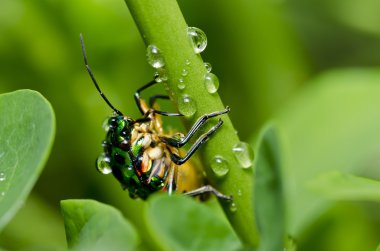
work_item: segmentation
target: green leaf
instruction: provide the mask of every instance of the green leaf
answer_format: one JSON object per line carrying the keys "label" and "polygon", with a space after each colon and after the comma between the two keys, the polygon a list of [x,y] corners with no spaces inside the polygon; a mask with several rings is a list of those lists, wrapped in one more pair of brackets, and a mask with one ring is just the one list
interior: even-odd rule
{"label": "green leaf", "polygon": [[254,191],[255,209],[256,217],[261,238],[260,239],[259,251],[265,251],[281,250],[284,248],[285,232],[285,223],[284,202],[282,178],[282,170],[280,155],[280,150],[275,129],[271,126],[267,126],[263,131],[257,152],[257,157],[255,165],[255,187]]}
{"label": "green leaf", "polygon": [[145,219],[150,230],[158,245],[164,250],[174,250],[179,251],[184,250],[189,251],[193,250],[196,251],[200,250],[204,251],[237,250],[242,247],[240,242],[225,218],[219,216],[212,210],[205,205],[198,202],[191,198],[183,196],[173,196],[161,195],[154,195],[149,201],[145,215]]}
{"label": "green leaf", "polygon": [[[0,236],[0,245],[10,250],[47,250],[54,251],[67,249],[64,230],[62,226],[62,220],[60,215],[55,208],[52,208],[50,204],[38,197],[35,193],[31,193],[23,206],[3,230]],[[32,227],[25,227],[27,226],[34,226]]]}
{"label": "green leaf", "polygon": [[52,145],[55,131],[55,120],[54,113],[51,106],[45,98],[37,92],[30,90],[20,90],[14,92],[0,95],[0,157],[0,230],[7,224],[24,202],[40,174],[47,159]]}
{"label": "green leaf", "polygon": [[379,244],[376,249],[375,251],[380,251],[380,244]]}
{"label": "green leaf", "polygon": [[[367,172],[371,170],[368,166],[380,153],[379,143],[380,139],[380,114],[379,110],[380,104],[380,69],[349,69],[333,71],[322,75],[316,79],[286,107],[278,114],[276,124],[279,131],[284,152],[283,156],[284,166],[283,170],[287,210],[287,218],[290,234],[297,236],[331,206],[332,200],[321,194],[317,194],[309,185],[312,180],[333,170],[346,173],[358,173],[365,168]],[[339,189],[340,183],[330,185],[330,189]],[[376,171],[377,167],[373,167],[372,172]]]}
{"label": "green leaf", "polygon": [[307,186],[310,190],[327,197],[327,198],[337,200],[361,200],[380,201],[380,181],[357,176],[346,173],[335,171],[331,171],[322,174],[314,179],[310,180]]}
{"label": "green leaf", "polygon": [[119,211],[112,207],[92,200],[65,200],[61,202],[62,215],[63,214],[68,245],[70,249],[79,250],[135,250],[139,242],[139,238],[134,228],[122,215]]}

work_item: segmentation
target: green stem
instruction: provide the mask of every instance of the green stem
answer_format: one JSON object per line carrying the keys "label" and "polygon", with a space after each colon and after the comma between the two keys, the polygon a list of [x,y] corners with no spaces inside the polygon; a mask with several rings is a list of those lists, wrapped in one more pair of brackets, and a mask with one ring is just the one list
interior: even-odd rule
{"label": "green stem", "polygon": [[[165,60],[165,67],[168,77],[169,94],[174,103],[184,94],[191,96],[196,104],[196,113],[190,118],[185,119],[185,125],[188,129],[201,115],[216,111],[222,111],[225,107],[217,94],[209,94],[204,86],[204,78],[206,71],[201,57],[195,53],[187,35],[187,25],[176,1],[172,0],[126,0],[129,9],[138,27],[146,45],[153,44],[159,48]],[[246,246],[256,247],[258,242],[258,236],[254,216],[253,197],[252,170],[243,170],[232,154],[232,147],[240,141],[228,116],[222,115],[224,124],[208,143],[202,146],[203,160],[208,179],[219,190],[225,194],[232,194],[236,207],[236,211],[230,209],[231,203],[222,203],[225,212],[234,228]],[[212,160],[217,155],[223,156],[228,162],[230,169],[229,173],[223,178],[218,178],[209,167]],[[182,77],[182,70],[186,67],[188,74],[185,78],[186,88],[182,91],[177,88],[178,80]]]}

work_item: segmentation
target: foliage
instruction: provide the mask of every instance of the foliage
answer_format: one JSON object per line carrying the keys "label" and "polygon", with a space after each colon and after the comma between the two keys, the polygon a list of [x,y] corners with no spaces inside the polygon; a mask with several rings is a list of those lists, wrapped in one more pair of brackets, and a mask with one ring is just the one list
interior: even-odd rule
{"label": "foliage", "polygon": [[40,174],[49,154],[53,141],[55,129],[55,121],[54,114],[50,105],[39,93],[28,90],[21,90],[14,92],[0,95],[0,115],[2,119],[0,123],[1,140],[0,141],[0,231],[9,222],[23,204]]}
{"label": "foliage", "polygon": [[45,163],[52,144],[55,128],[54,114],[48,102],[39,94],[35,92],[27,90],[23,90],[7,94],[0,95],[0,115],[2,119],[0,125],[1,136],[0,147],[0,203],[0,230],[6,225],[22,205],[37,179]]}
{"label": "foliage", "polygon": [[[230,118],[241,139],[255,147],[254,176],[243,182],[234,179],[224,190],[238,191],[239,186],[252,186],[252,191],[233,195],[242,201],[253,202],[254,210],[245,210],[256,218],[261,250],[269,250],[285,245],[288,250],[337,250],[376,250],[379,245],[379,134],[380,64],[378,19],[379,5],[373,1],[300,1],[226,1],[180,0],[179,4],[189,26],[200,27],[208,36],[208,46],[201,57],[211,64],[221,83],[218,92],[224,104],[231,106]],[[48,153],[54,131],[54,117],[49,106],[41,96],[29,90],[1,95],[0,173],[6,170],[3,151],[7,139],[24,144],[33,144],[30,151],[19,149],[10,152],[21,157],[7,156],[7,162],[19,159],[16,173],[22,181],[7,179],[7,200],[0,198],[0,225],[5,227],[0,234],[0,247],[12,250],[61,250],[66,248],[63,224],[64,218],[67,233],[79,246],[69,243],[70,248],[83,249],[81,245],[109,243],[109,235],[114,231],[121,235],[113,239],[112,245],[130,245],[138,250],[179,250],[189,248],[209,250],[228,248],[232,250],[244,249],[215,200],[202,204],[188,198],[178,197],[154,196],[147,202],[131,200],[111,177],[99,175],[93,167],[103,137],[102,120],[111,113],[92,85],[84,69],[78,34],[83,31],[88,52],[89,62],[102,88],[114,105],[133,118],[139,117],[132,96],[135,90],[150,79],[153,73],[145,61],[145,47],[124,1],[35,1],[5,0],[0,2],[0,92],[5,93],[20,89],[36,89],[53,104],[58,123],[56,139],[45,169],[27,201],[26,197],[40,173]],[[22,110],[28,111],[30,121],[3,129],[10,122],[25,118],[20,116]],[[109,205],[87,200],[69,200],[62,202],[64,217],[60,216],[59,201],[74,198],[94,199]],[[165,124],[185,131],[176,119],[165,119]],[[206,146],[204,165],[207,170],[210,156]],[[159,87],[143,96],[166,91]],[[8,222],[24,200],[26,205]],[[2,100],[16,95],[16,103]],[[255,233],[247,232],[246,236],[259,239]],[[19,137],[12,137],[11,131],[17,129]],[[42,137],[37,141],[32,138],[33,132]],[[73,226],[82,227],[75,235]],[[237,207],[237,216],[244,209]],[[183,45],[172,48],[174,52]],[[216,184],[224,183],[214,179]]]}
{"label": "foliage", "polygon": [[120,212],[111,207],[92,200],[66,200],[61,202],[62,213],[65,221],[65,226],[68,245],[70,249],[81,250],[134,250],[139,242],[136,232],[131,224],[124,219]]}

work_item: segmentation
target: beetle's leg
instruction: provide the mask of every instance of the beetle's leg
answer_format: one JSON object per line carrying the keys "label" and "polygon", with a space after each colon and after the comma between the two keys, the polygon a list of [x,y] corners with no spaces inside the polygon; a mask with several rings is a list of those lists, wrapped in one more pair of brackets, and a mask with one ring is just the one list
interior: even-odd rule
{"label": "beetle's leg", "polygon": [[186,144],[191,138],[199,129],[203,124],[205,124],[208,119],[227,113],[231,110],[228,106],[223,111],[215,112],[208,114],[203,115],[203,116],[198,119],[184,138],[179,140],[174,138],[164,137],[160,137],[161,141],[162,141],[167,144],[174,147],[179,148]]}
{"label": "beetle's leg", "polygon": [[152,119],[148,117],[142,117],[144,118],[140,118],[134,121],[134,123],[143,123],[150,122]]}
{"label": "beetle's leg", "polygon": [[175,164],[180,165],[187,161],[195,152],[200,146],[206,142],[209,138],[223,123],[224,122],[220,119],[219,118],[219,122],[207,132],[200,137],[191,147],[187,153],[184,157],[180,157],[179,155],[172,153],[170,153],[170,155],[171,159]]}
{"label": "beetle's leg", "polygon": [[231,195],[228,196],[223,194],[213,187],[209,185],[204,185],[206,186],[203,186],[194,190],[184,193],[185,195],[192,196],[196,196],[201,195],[206,193],[210,193],[214,194],[217,198],[228,201],[233,199]]}
{"label": "beetle's leg", "polygon": [[144,116],[144,110],[141,103],[140,92],[151,86],[155,84],[157,84],[158,83],[154,80],[153,80],[149,82],[148,83],[141,87],[135,92],[134,96],[136,104],[138,107],[142,115],[143,114]]}
{"label": "beetle's leg", "polygon": [[[143,113],[145,113],[141,103],[140,93],[144,90],[158,83],[156,80],[153,80],[141,87],[136,91],[134,95],[135,101],[142,115],[146,115]],[[165,116],[183,116],[182,114],[178,113],[174,113],[161,111],[151,108],[151,112],[159,114]],[[153,98],[153,102],[156,98],[165,98],[165,95],[155,95],[156,97],[155,99],[154,96],[150,99],[150,103],[152,98]]]}
{"label": "beetle's leg", "polygon": [[178,167],[173,165],[173,168],[170,169],[166,185],[165,185],[167,189],[168,194],[171,195],[176,191],[176,180],[175,178],[177,170],[175,169]]}
{"label": "beetle's leg", "polygon": [[167,95],[156,94],[156,95],[151,96],[149,100],[149,106],[152,107],[153,107],[156,101],[156,99],[163,99],[168,100],[171,98]]}

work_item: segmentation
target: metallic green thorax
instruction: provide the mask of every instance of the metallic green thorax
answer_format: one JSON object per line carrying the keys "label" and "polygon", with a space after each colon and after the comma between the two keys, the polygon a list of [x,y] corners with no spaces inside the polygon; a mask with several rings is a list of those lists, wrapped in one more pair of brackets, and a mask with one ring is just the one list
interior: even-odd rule
{"label": "metallic green thorax", "polygon": [[[151,166],[154,165],[155,161],[151,161],[149,167],[144,170],[142,165],[144,150],[143,144],[144,142],[144,137],[142,137],[131,140],[132,135],[135,129],[135,122],[129,118],[122,116],[112,116],[106,123],[106,138],[103,142],[104,151],[99,158],[105,159],[102,163],[106,162],[111,170],[115,178],[120,182],[124,189],[128,189],[130,196],[133,198],[139,197],[145,199],[152,193],[156,191],[165,189],[165,181],[167,177],[167,171],[165,171],[164,176],[154,175],[151,174],[152,170]],[[98,159],[98,170],[100,169]],[[148,133],[155,133],[153,132],[145,132]]]}

